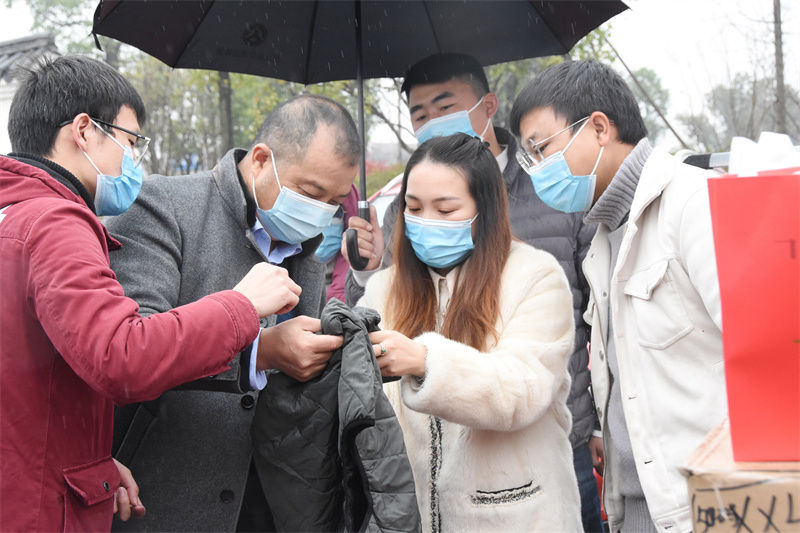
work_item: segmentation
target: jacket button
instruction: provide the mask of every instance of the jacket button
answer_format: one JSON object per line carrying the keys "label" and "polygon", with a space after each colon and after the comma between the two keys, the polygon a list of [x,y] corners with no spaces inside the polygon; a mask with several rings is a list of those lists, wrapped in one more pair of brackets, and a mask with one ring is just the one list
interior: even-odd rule
{"label": "jacket button", "polygon": [[600,350],[599,352],[599,356],[601,361],[604,360],[604,354],[603,350]]}
{"label": "jacket button", "polygon": [[249,395],[244,395],[241,399],[241,404],[242,408],[247,409],[251,409],[255,406],[255,401],[253,397]]}
{"label": "jacket button", "polygon": [[106,481],[104,481],[103,484],[103,486],[106,492],[109,492],[110,490],[110,486],[108,482]]}
{"label": "jacket button", "polygon": [[220,495],[220,499],[222,503],[230,503],[233,501],[234,497],[234,492],[231,490],[226,490],[228,489],[221,491]]}

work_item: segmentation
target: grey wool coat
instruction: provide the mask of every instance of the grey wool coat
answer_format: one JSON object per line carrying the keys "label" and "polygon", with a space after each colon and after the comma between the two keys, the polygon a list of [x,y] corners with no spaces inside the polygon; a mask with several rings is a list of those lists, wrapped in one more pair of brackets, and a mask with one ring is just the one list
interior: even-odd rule
{"label": "grey wool coat", "polygon": [[323,374],[304,384],[283,375],[273,376],[263,397],[266,408],[252,428],[257,448],[256,465],[262,478],[270,481],[264,488],[278,531],[415,532],[421,528],[412,470],[406,452],[402,430],[389,401],[383,391],[381,374],[367,333],[376,330],[381,317],[373,309],[351,308],[333,298],[322,311],[322,333],[344,336],[343,346],[334,352]]}
{"label": "grey wool coat", "polygon": [[[503,128],[494,127],[495,134],[499,144],[507,146],[508,162],[503,172],[508,199],[509,217],[513,236],[523,242],[553,255],[562,267],[569,281],[572,293],[574,318],[576,327],[574,351],[569,363],[569,368],[572,384],[567,404],[572,416],[572,428],[570,439],[573,448],[587,443],[594,429],[599,429],[599,424],[590,392],[589,355],[587,349],[589,330],[582,317],[588,303],[589,287],[580,268],[596,230],[596,225],[587,225],[582,222],[583,213],[567,214],[549,207],[537,195],[530,177],[517,163],[516,154],[519,147],[515,137]],[[382,229],[386,245],[382,265],[387,266],[391,264],[391,246],[392,236],[399,209],[399,196],[388,208],[385,214]],[[365,292],[353,279],[351,272],[346,279],[346,293],[348,303],[355,304]]]}
{"label": "grey wool coat", "polygon": [[[248,368],[249,352],[248,348],[232,361],[229,371],[170,390],[153,402],[119,409],[115,429],[116,457],[132,469],[148,512],[145,518],[124,523],[114,520],[115,531],[235,531],[253,451],[250,428],[262,409],[257,392],[249,391]],[[142,315],[167,311],[217,291],[233,288],[255,263],[265,261],[250,230],[255,214],[253,203],[243,192],[236,164],[246,154],[245,150],[230,150],[213,170],[185,176],[149,176],[135,204],[125,213],[106,222],[110,231],[123,245],[111,255],[111,264],[127,295],[137,301]],[[324,267],[313,254],[320,237],[304,243],[302,253],[283,262],[293,280],[303,288],[296,314],[319,317],[324,302]],[[262,320],[262,327],[276,324],[275,315]]]}

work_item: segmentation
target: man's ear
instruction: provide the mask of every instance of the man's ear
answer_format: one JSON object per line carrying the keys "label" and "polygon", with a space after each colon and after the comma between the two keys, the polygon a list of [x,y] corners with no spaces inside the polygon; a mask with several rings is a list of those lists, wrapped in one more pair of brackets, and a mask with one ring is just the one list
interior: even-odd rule
{"label": "man's ear", "polygon": [[258,143],[251,149],[248,157],[250,158],[250,163],[253,174],[257,175],[261,173],[265,167],[272,168],[272,161],[271,163],[272,154],[271,149],[264,143]]}
{"label": "man's ear", "polygon": [[81,151],[87,151],[88,141],[91,136],[97,133],[97,128],[95,127],[87,113],[79,113],[73,120],[69,127],[69,130],[71,134],[72,140],[78,147]]}
{"label": "man's ear", "polygon": [[595,111],[589,116],[587,128],[591,128],[597,137],[598,141],[601,146],[606,146],[615,139],[616,135],[612,128],[613,122],[608,118],[606,114],[600,111]]}
{"label": "man's ear", "polygon": [[484,103],[486,106],[487,113],[490,119],[497,113],[499,106],[497,97],[493,92],[488,92],[484,97]]}

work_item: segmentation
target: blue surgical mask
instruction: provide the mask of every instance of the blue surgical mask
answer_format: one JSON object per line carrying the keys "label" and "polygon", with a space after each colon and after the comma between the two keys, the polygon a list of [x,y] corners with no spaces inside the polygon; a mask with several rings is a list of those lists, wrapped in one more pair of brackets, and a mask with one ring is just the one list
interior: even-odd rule
{"label": "blue surgical mask", "polygon": [[[589,121],[585,119],[584,123],[569,141],[565,148],[545,158],[528,171],[538,197],[550,207],[566,213],[584,212],[588,210],[593,201],[596,184],[596,176],[595,172],[599,164],[604,148],[602,147],[590,175],[578,176],[573,175],[563,155]],[[525,169],[525,163],[519,162]]]}
{"label": "blue surgical mask", "polygon": [[330,223],[338,207],[305,196],[281,186],[276,165],[274,151],[271,152],[271,159],[276,180],[281,190],[272,208],[268,210],[264,210],[259,207],[255,189],[255,176],[253,180],[253,196],[255,200],[259,219],[272,239],[291,244],[299,244],[320,234]]}
{"label": "blue surgical mask", "polygon": [[461,263],[474,247],[472,239],[472,224],[477,215],[471,219],[462,221],[450,221],[427,219],[404,213],[405,229],[405,235],[409,240],[416,255],[423,263],[434,268],[445,268]]}
{"label": "blue surgical mask", "polygon": [[[478,107],[485,97],[484,95],[471,109],[460,111],[432,119],[427,122],[414,132],[420,144],[434,137],[443,136],[448,136],[460,132],[477,138],[478,136],[473,129],[469,116],[472,111]],[[482,142],[485,134],[491,122],[489,118],[483,132],[479,136]]]}
{"label": "blue surgical mask", "polygon": [[341,248],[344,225],[343,219],[339,218],[333,218],[330,224],[322,230],[323,239],[316,251],[316,255],[323,263],[327,263]]}
{"label": "blue surgical mask", "polygon": [[98,216],[111,216],[118,215],[126,211],[135,201],[142,187],[143,177],[142,169],[134,164],[132,148],[121,145],[116,139],[97,124],[92,121],[95,126],[123,149],[123,155],[120,176],[112,176],[102,173],[85,151],[82,152],[97,172],[96,188],[94,198],[95,209]]}

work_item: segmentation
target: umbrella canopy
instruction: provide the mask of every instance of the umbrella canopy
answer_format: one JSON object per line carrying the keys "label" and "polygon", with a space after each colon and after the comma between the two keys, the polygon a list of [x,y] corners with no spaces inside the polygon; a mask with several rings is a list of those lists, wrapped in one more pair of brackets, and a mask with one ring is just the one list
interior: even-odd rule
{"label": "umbrella canopy", "polygon": [[[100,0],[94,16],[93,33],[110,37],[134,46],[173,67],[207,69],[252,74],[307,84],[357,78],[359,90],[359,125],[362,143],[360,189],[362,201],[366,196],[363,78],[402,77],[412,65],[430,55],[445,52],[467,53],[485,65],[527,58],[567,53],[578,40],[607,20],[628,7],[620,0],[558,1],[528,0],[473,0],[451,1],[420,0],[184,0]],[[360,269],[367,264],[364,258],[357,259],[357,240],[354,233],[347,236],[352,268]],[[359,216],[369,219],[369,205],[363,200],[359,205]]]}
{"label": "umbrella canopy", "polygon": [[604,22],[627,8],[623,2],[615,0],[569,1],[511,0],[475,1],[385,0],[346,1],[342,0],[240,1],[203,0],[151,1],[102,0],[95,13],[93,32],[130,44],[176,68],[199,68],[252,74],[307,84],[357,78],[357,13],[362,21],[361,75],[366,78],[403,76],[410,66],[429,55],[444,52],[457,52],[471,55],[484,65],[527,58],[567,53],[577,41]]}

